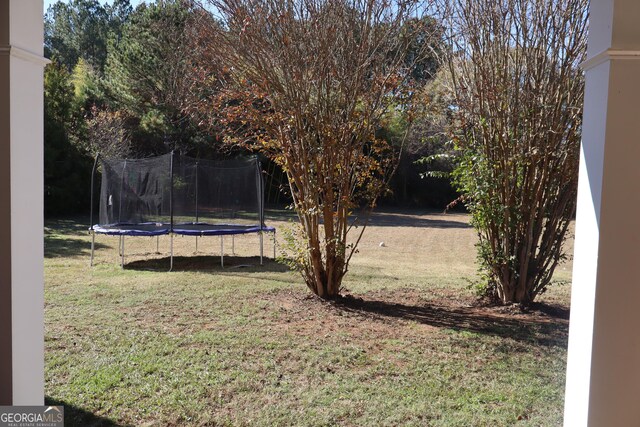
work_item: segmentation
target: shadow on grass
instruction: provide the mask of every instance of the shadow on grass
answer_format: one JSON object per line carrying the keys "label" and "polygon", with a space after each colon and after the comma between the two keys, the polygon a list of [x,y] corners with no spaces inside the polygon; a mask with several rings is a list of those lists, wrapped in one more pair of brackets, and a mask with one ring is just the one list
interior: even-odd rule
{"label": "shadow on grass", "polygon": [[[91,251],[90,243],[84,239],[71,237],[55,236],[45,234],[44,241],[44,254],[45,258],[65,257],[84,256],[84,255],[89,256]],[[95,242],[95,248],[96,250],[108,248],[109,246]]]}
{"label": "shadow on grass", "polygon": [[409,305],[376,300],[368,300],[356,297],[348,296],[335,301],[335,307],[348,312],[375,318],[397,318],[441,328],[498,336],[549,347],[559,347],[566,348],[568,337],[568,310],[554,306],[538,304],[533,309],[551,316],[553,312],[559,316],[553,318],[541,318],[535,314],[529,313],[520,316],[492,313],[486,308],[468,307],[454,307],[430,303],[420,306]]}
{"label": "shadow on grass", "polygon": [[123,425],[117,423],[110,419],[93,414],[93,413],[78,407],[61,400],[60,400],[47,396],[45,398],[45,404],[55,406],[64,406],[64,425],[67,427],[118,427]]}
{"label": "shadow on grass", "polygon": [[[221,261],[219,256],[174,256],[173,261],[173,271],[216,272],[221,272],[240,271],[250,273],[273,272],[284,272],[289,271],[289,267],[270,258],[263,258],[263,265],[260,265],[260,258],[257,256],[248,257],[230,256],[224,256],[224,267],[221,266]],[[136,270],[155,270],[159,271],[168,270],[170,265],[170,261],[169,257],[148,259],[132,261],[125,264],[125,269]]]}
{"label": "shadow on grass", "polygon": [[[399,226],[406,227],[431,228],[472,228],[468,222],[461,220],[459,215],[451,214],[442,214],[442,212],[432,212],[405,210],[386,210],[384,211],[374,211],[368,221],[368,225],[372,226],[389,227]],[[287,210],[267,210],[266,215],[266,222],[268,223],[270,219],[280,221],[292,221],[296,222],[298,218],[295,212]],[[361,213],[350,217],[350,221],[357,220],[357,224],[362,224],[366,218],[366,213]],[[424,218],[426,214],[431,215],[431,218]],[[442,218],[434,218],[432,216],[438,216]]]}
{"label": "shadow on grass", "polygon": [[[45,221],[44,236],[44,255],[46,258],[84,256],[89,256],[91,249],[89,240],[79,237],[84,234],[88,235],[88,225],[84,224],[77,219],[49,219]],[[107,248],[105,244],[95,243],[96,250]]]}
{"label": "shadow on grass", "polygon": [[45,236],[54,234],[73,235],[87,234],[89,229],[88,218],[72,218],[70,219],[49,219],[45,220]]}
{"label": "shadow on grass", "polygon": [[559,305],[534,302],[529,309],[534,310],[541,312],[550,317],[559,319],[568,320],[570,319],[570,309]]}
{"label": "shadow on grass", "polygon": [[292,210],[286,209],[270,208],[266,208],[265,211],[265,221],[268,226],[270,221],[286,221],[284,222],[293,221],[297,221],[298,219],[297,214]]}
{"label": "shadow on grass", "polygon": [[415,215],[389,212],[374,212],[369,221],[369,225],[373,226],[388,227],[393,227],[397,226],[404,227],[433,228],[471,228],[471,225],[464,221],[456,220],[456,216],[450,214],[449,216],[439,213],[443,219],[426,218],[420,217],[418,212]]}

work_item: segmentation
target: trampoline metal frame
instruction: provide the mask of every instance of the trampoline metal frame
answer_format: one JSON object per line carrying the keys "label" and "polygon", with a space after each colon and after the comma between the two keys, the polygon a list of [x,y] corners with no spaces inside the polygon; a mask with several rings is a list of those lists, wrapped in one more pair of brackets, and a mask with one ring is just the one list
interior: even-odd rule
{"label": "trampoline metal frame", "polygon": [[[260,255],[260,266],[264,265],[264,233],[272,233],[273,253],[273,259],[276,260],[276,247],[277,249],[276,233],[276,229],[271,229],[267,230],[261,230],[256,233],[259,235]],[[120,258],[120,264],[122,269],[124,269],[125,261],[125,238],[126,234],[118,234],[119,239],[118,246],[118,254]],[[96,232],[93,226],[90,229],[92,238],[91,241],[91,247],[90,266],[94,266],[95,238]],[[168,234],[170,239],[170,267],[168,271],[173,271],[173,267],[174,249],[173,244],[174,234],[178,233],[169,232]],[[224,268],[224,235],[219,235],[220,239],[220,259],[221,267]],[[235,234],[231,234],[232,238],[232,254],[235,255]],[[159,253],[159,235],[156,235],[156,253]],[[197,250],[197,238],[202,236],[196,236],[196,252]],[[244,234],[253,234],[251,233],[241,233]],[[109,235],[106,233],[99,233]]]}

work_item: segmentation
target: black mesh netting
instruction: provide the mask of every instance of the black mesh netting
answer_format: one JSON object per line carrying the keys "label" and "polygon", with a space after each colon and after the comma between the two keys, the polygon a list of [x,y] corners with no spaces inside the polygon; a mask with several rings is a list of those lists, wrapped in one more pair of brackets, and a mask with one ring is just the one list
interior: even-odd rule
{"label": "black mesh netting", "polygon": [[263,214],[263,185],[260,164],[256,157],[233,160],[216,161],[197,159],[175,154],[145,159],[101,159],[102,173],[99,219],[99,225],[158,223],[172,225],[186,223],[231,224],[260,226],[264,225]]}

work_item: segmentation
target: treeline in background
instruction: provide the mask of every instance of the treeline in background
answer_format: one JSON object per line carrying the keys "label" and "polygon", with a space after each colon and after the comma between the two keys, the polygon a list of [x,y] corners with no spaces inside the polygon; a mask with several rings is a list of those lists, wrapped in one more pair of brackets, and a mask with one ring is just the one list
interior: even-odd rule
{"label": "treeline in background", "polygon": [[[195,97],[202,96],[198,79],[206,78],[198,53],[199,35],[194,22],[207,12],[190,0],[161,0],[132,7],[129,0],[116,0],[104,6],[96,0],[72,0],[53,4],[45,13],[45,55],[53,61],[45,70],[44,90],[45,100],[45,215],[84,213],[89,209],[91,171],[95,155],[142,158],[166,153],[173,150],[196,157],[221,158],[242,154],[241,149],[223,144],[224,132],[214,133],[199,126],[200,119],[189,108]],[[450,168],[446,160],[447,144],[439,126],[447,103],[438,96],[438,62],[435,56],[422,62],[419,72],[424,84],[425,110],[413,118],[410,132],[402,110],[379,131],[379,135],[391,142],[401,153],[396,171],[390,181],[388,194],[379,202],[383,205],[442,209],[457,197],[445,172]],[[263,166],[266,172],[265,198],[268,205],[283,206],[290,202],[285,174],[278,166],[264,159]]]}

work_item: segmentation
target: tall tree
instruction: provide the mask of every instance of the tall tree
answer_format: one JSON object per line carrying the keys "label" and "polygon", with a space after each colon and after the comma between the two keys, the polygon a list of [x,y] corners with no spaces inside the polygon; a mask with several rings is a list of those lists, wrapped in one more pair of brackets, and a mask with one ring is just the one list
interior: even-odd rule
{"label": "tall tree", "polygon": [[58,63],[71,71],[81,58],[100,74],[104,71],[107,54],[107,46],[110,38],[118,38],[122,24],[126,21],[131,9],[129,0],[115,0],[111,6],[103,7],[98,0],[74,0],[69,3],[59,1],[50,6],[45,16],[45,52],[47,56],[55,58]]}
{"label": "tall tree", "polygon": [[486,292],[504,303],[529,304],[550,285],[556,265],[565,257],[562,246],[575,210],[584,79],[578,66],[585,56],[588,7],[588,0],[455,0],[449,22],[453,44],[449,64],[455,106],[454,139],[461,155],[456,177],[472,215],[473,223],[479,235],[479,255],[486,281]]}
{"label": "tall tree", "polygon": [[349,240],[354,224],[350,219],[353,210],[363,205],[371,209],[383,190],[393,162],[392,152],[388,143],[375,135],[401,101],[406,108],[411,102],[413,67],[424,58],[429,43],[415,43],[415,32],[425,30],[420,19],[427,8],[421,1],[353,0],[210,0],[210,7],[221,20],[220,26],[208,22],[203,30],[210,61],[219,65],[224,81],[214,88],[219,94],[213,102],[203,102],[199,111],[210,111],[210,126],[224,125],[229,134],[229,142],[244,145],[265,154],[285,170],[299,221],[294,260],[310,290],[324,299],[339,296],[342,282],[365,225]]}
{"label": "tall tree", "polygon": [[137,123],[138,140],[151,142],[151,146],[139,149],[148,152],[161,152],[172,149],[187,150],[193,146],[194,140],[200,137],[197,127],[193,125],[189,115],[183,112],[188,97],[190,80],[189,74],[194,54],[190,46],[190,22],[193,12],[192,3],[184,0],[161,0],[155,3],[141,5],[129,16],[129,20],[123,29],[121,39],[110,47],[107,68],[106,88],[115,108],[126,112],[133,122]]}
{"label": "tall tree", "polygon": [[46,66],[44,76],[44,179],[45,184],[44,195],[45,213],[50,214],[75,213],[87,208],[89,204],[87,191],[77,190],[83,188],[90,189],[87,185],[89,181],[91,170],[90,160],[74,141],[73,133],[78,127],[79,118],[75,113],[74,106],[74,92],[70,76],[66,69],[55,62]]}
{"label": "tall tree", "polygon": [[[430,16],[426,16],[421,19],[410,19],[405,25],[413,40],[406,54],[405,63],[411,70],[412,79],[415,83],[415,92],[411,92],[412,108],[406,112],[402,107],[402,99],[399,103],[387,125],[378,132],[378,136],[385,138],[394,146],[402,145],[402,152],[396,170],[389,183],[391,190],[384,198],[385,202],[424,206],[428,204],[433,207],[444,207],[452,197],[451,187],[446,179],[422,179],[420,173],[425,167],[416,163],[421,158],[430,154],[431,142],[433,131],[429,129],[431,118],[424,112],[433,107],[425,91],[437,74],[441,66],[441,61],[446,45],[443,39],[444,29],[440,21]],[[415,57],[426,51],[428,55],[422,54],[422,58],[416,62]],[[417,97],[421,97],[420,101],[416,102]],[[430,141],[425,143],[426,138]]]}

